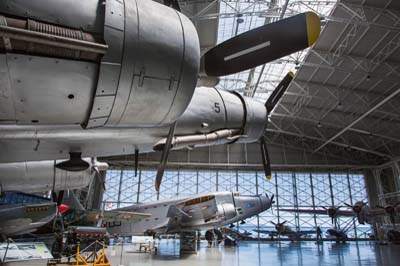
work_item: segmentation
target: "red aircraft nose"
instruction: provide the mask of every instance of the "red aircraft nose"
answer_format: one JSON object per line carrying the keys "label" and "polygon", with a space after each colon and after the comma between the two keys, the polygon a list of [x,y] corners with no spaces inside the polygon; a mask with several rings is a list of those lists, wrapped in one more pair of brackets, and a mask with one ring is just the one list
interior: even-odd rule
{"label": "red aircraft nose", "polygon": [[58,210],[60,214],[62,214],[69,210],[69,206],[65,205],[66,204],[62,204],[58,206]]}

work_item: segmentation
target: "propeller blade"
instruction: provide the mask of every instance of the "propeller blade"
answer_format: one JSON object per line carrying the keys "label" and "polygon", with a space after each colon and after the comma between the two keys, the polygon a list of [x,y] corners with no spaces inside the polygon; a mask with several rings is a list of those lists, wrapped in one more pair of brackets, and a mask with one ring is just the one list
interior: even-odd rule
{"label": "propeller blade", "polygon": [[174,122],[170,128],[166,142],[164,146],[163,152],[161,157],[161,161],[158,167],[157,174],[156,173],[155,188],[158,193],[159,191],[163,176],[166,166],[168,158],[169,152],[170,151],[173,138],[177,122]]}
{"label": "propeller blade", "polygon": [[269,157],[268,153],[268,149],[264,137],[261,137],[260,142],[261,153],[262,157],[262,161],[264,169],[266,179],[269,180],[272,178],[272,174]]}
{"label": "propeller blade", "polygon": [[286,221],[286,219],[283,223],[280,224],[283,225],[288,222]]}
{"label": "propeller blade", "polygon": [[275,225],[277,224],[272,221],[270,221],[271,224]]}
{"label": "propeller blade", "polygon": [[139,150],[137,149],[135,149],[135,177],[136,177],[138,172],[139,158]]}
{"label": "propeller blade", "polygon": [[278,85],[274,90],[270,96],[265,104],[268,114],[272,111],[283,95],[287,89],[290,83],[293,79],[294,77],[294,73],[290,71]]}
{"label": "propeller blade", "polygon": [[104,191],[106,191],[106,189],[105,180],[101,178],[100,172],[98,168],[99,167],[93,167],[93,171],[95,172],[95,177],[100,184],[101,184]]}
{"label": "propeller blade", "polygon": [[250,69],[312,46],[319,36],[321,27],[320,18],[314,12],[307,12],[259,27],[236,36],[218,45],[207,52],[202,58],[202,67],[206,75],[211,76],[222,76],[240,72],[245,70]]}
{"label": "propeller blade", "polygon": [[61,190],[58,195],[57,200],[57,206],[60,206],[62,203],[64,195],[64,190]]}
{"label": "propeller blade", "polygon": [[[271,205],[275,203],[274,199],[274,195],[273,193],[270,199]],[[267,195],[267,194],[266,193],[266,195]]]}
{"label": "propeller blade", "polygon": [[344,205],[350,208],[354,207],[353,206],[347,203],[344,203]]}

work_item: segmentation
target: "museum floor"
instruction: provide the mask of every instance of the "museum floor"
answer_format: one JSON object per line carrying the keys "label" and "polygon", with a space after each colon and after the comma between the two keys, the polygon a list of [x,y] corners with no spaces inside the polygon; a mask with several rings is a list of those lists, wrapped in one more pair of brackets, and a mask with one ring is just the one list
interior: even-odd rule
{"label": "museum floor", "polygon": [[[378,265],[399,265],[400,257],[400,245],[389,245],[383,246],[377,245],[373,242],[350,242],[346,244],[337,244],[333,242],[326,242],[322,245],[317,245],[313,242],[292,243],[288,242],[271,242],[259,244],[243,242],[237,247],[225,247],[207,248],[206,243],[202,243],[197,254],[185,255],[179,256],[179,247],[177,243],[172,240],[163,240],[159,245],[159,251],[158,255],[131,253],[133,247],[124,247],[129,252],[124,252],[121,265],[130,266],[160,265],[165,266],[172,265],[177,266],[181,265],[190,266],[204,265],[211,266],[252,266],[259,265],[268,266],[283,265],[287,266],[298,265],[311,266],[324,265],[347,265],[351,266]],[[110,257],[112,266],[120,264],[120,254],[117,249],[115,256]]]}
{"label": "museum floor", "polygon": [[[159,251],[157,255],[146,253],[136,253],[137,248],[131,245],[124,245],[124,250],[121,264],[120,246],[114,247],[109,247],[106,251],[112,266],[122,265],[127,266],[178,266],[182,265],[189,266],[267,266],[295,266],[344,265],[352,266],[381,265],[395,266],[400,265],[400,245],[387,245],[383,246],[377,245],[373,242],[350,242],[346,244],[337,244],[333,242],[326,242],[322,245],[317,246],[314,242],[291,243],[289,242],[269,242],[260,244],[252,242],[242,242],[236,247],[220,247],[208,248],[205,242],[201,243],[199,251],[195,254],[179,255],[179,246],[177,241],[171,240],[162,240],[159,245]],[[4,265],[46,265],[45,261],[28,261],[30,262],[7,263]]]}

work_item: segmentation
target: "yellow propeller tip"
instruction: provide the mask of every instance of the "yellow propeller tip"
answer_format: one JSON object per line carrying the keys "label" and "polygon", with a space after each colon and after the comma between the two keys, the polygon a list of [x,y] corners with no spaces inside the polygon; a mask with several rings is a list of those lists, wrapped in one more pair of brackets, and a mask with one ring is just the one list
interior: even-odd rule
{"label": "yellow propeller tip", "polygon": [[266,178],[268,180],[269,180],[273,177],[271,175],[267,175]]}
{"label": "yellow propeller tip", "polygon": [[294,78],[294,74],[291,70],[288,74],[291,78]]}
{"label": "yellow propeller tip", "polygon": [[312,12],[306,12],[306,19],[307,31],[307,35],[308,45],[311,46],[313,45],[320,35],[321,27],[320,17],[316,14]]}

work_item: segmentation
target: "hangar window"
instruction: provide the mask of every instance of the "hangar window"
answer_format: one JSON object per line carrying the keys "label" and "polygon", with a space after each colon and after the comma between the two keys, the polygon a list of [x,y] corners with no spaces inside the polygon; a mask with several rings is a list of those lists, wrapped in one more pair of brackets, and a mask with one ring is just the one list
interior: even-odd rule
{"label": "hangar window", "polygon": [[[332,227],[330,217],[320,216],[309,214],[298,214],[280,211],[279,208],[320,209],[322,206],[327,207],[335,205],[353,204],[357,201],[366,201],[367,196],[365,186],[364,175],[360,173],[331,172],[274,172],[272,180],[265,180],[264,172],[254,171],[206,171],[198,170],[190,171],[186,170],[172,171],[166,171],[159,195],[154,191],[154,179],[156,171],[148,170],[139,172],[138,176],[134,178],[134,170],[112,170],[107,172],[106,185],[107,190],[103,198],[109,209],[140,203],[153,202],[157,201],[157,197],[161,200],[170,199],[175,197],[192,196],[197,194],[228,190],[245,195],[267,194],[268,196],[275,195],[275,203],[272,209],[266,211],[253,218],[247,219],[245,224],[237,223],[238,229],[250,231],[257,229],[274,230],[270,221],[279,222],[287,221],[287,225],[302,230],[310,230],[318,226],[325,230]],[[366,239],[371,231],[370,226],[353,223],[350,218],[339,218],[338,223],[342,226],[349,226],[348,236]],[[163,204],[164,208],[169,204]],[[124,182],[128,182],[126,186]]]}

